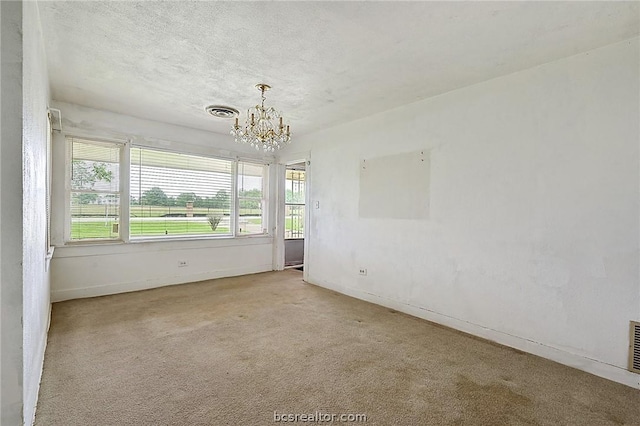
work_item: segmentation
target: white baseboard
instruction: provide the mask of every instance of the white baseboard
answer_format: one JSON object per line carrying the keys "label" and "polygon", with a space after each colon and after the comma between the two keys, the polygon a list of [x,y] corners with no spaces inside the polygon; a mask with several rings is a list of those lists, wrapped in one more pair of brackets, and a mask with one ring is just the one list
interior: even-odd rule
{"label": "white baseboard", "polygon": [[266,264],[262,265],[253,265],[244,267],[212,271],[201,273],[185,275],[153,278],[149,280],[120,283],[80,288],[52,290],[51,295],[52,302],[56,302],[74,299],[94,297],[150,289],[171,285],[182,284],[212,279],[236,276],[271,271],[272,269],[272,264]]}
{"label": "white baseboard", "polygon": [[309,283],[341,293],[355,298],[386,307],[429,321],[513,348],[545,358],[634,388],[640,389],[640,376],[625,369],[537,342],[488,328],[423,308],[356,289],[333,285],[324,281],[310,278]]}
{"label": "white baseboard", "polygon": [[38,399],[44,364],[44,359],[48,338],[48,333],[51,321],[51,302],[49,304],[47,323],[43,336],[41,336],[40,343],[38,347],[38,355],[34,363],[34,370],[38,372],[37,377],[37,382],[33,381],[29,388],[34,390],[35,394],[28,395],[24,403],[24,407],[30,407],[31,411],[24,410],[24,426],[32,426],[35,422],[35,418]]}

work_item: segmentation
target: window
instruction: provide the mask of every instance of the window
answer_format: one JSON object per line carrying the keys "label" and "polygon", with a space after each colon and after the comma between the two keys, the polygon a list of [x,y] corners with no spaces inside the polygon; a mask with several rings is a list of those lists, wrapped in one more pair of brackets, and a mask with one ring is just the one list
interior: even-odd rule
{"label": "window", "polygon": [[70,240],[116,239],[120,237],[119,231],[120,205],[121,196],[119,178],[120,164],[122,145],[111,143],[105,143],[75,138],[70,138],[71,163],[70,196]]}
{"label": "window", "polygon": [[238,162],[238,177],[237,181],[238,205],[239,218],[238,223],[238,234],[242,235],[267,233],[266,225],[264,219],[264,215],[266,200],[264,197],[264,187],[266,167],[263,165],[245,162]]}
{"label": "window", "polygon": [[232,235],[231,200],[233,185],[233,161],[143,148],[131,148],[130,187],[130,235],[132,239],[139,237],[201,235],[215,234]]}
{"label": "window", "polygon": [[46,172],[45,179],[46,201],[46,227],[47,225],[46,234],[46,244],[45,248],[48,256],[52,256],[51,229],[51,202],[52,180],[52,146],[53,130],[51,122],[52,117],[50,112],[48,110],[47,115],[46,151]]}
{"label": "window", "polygon": [[67,138],[71,150],[70,182],[68,193],[71,207],[68,240],[128,240],[218,236],[267,235],[267,187],[269,166],[264,164],[198,155],[75,138]]}
{"label": "window", "polygon": [[304,238],[305,196],[305,170],[291,169],[286,169],[285,190],[285,238],[289,239]]}

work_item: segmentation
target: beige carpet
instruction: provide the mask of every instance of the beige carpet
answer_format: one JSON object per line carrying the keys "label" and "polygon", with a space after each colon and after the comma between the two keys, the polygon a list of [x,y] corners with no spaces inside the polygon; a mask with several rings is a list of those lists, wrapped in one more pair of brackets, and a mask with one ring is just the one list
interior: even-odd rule
{"label": "beige carpet", "polygon": [[274,425],[274,411],[279,414],[366,414],[368,425],[601,425],[640,424],[640,391],[539,358],[502,347],[384,308],[303,283],[300,272],[288,270],[54,304],[35,425]]}

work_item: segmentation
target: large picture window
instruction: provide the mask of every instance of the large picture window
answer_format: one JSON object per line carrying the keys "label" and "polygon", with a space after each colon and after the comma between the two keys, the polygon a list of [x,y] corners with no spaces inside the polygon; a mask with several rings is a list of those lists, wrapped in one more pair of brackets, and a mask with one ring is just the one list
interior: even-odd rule
{"label": "large picture window", "polygon": [[232,235],[231,199],[233,188],[233,169],[234,165],[233,161],[141,148],[132,148],[130,156],[131,160],[130,177],[130,238],[161,236],[207,235],[213,234]]}
{"label": "large picture window", "polygon": [[[70,149],[70,181],[68,193],[71,204],[70,229],[67,239],[71,241],[108,240],[130,240],[196,237],[228,237],[267,234],[267,199],[266,192],[269,166],[265,164],[227,159],[113,143],[74,138],[67,138]],[[125,169],[129,173],[119,173]]]}

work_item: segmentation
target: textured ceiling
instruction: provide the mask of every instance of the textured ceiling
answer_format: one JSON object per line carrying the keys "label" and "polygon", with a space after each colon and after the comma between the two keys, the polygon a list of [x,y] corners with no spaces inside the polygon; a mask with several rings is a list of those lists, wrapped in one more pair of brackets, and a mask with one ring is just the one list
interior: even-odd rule
{"label": "textured ceiling", "polygon": [[281,110],[290,121],[293,133],[301,134],[362,117],[468,85],[636,36],[639,32],[639,2],[204,2],[115,2],[111,1],[51,2],[39,2],[53,99],[180,125],[227,133],[231,122],[211,117],[203,109],[208,104],[225,104],[243,111],[260,100],[254,85],[262,81],[273,86],[265,103]]}

